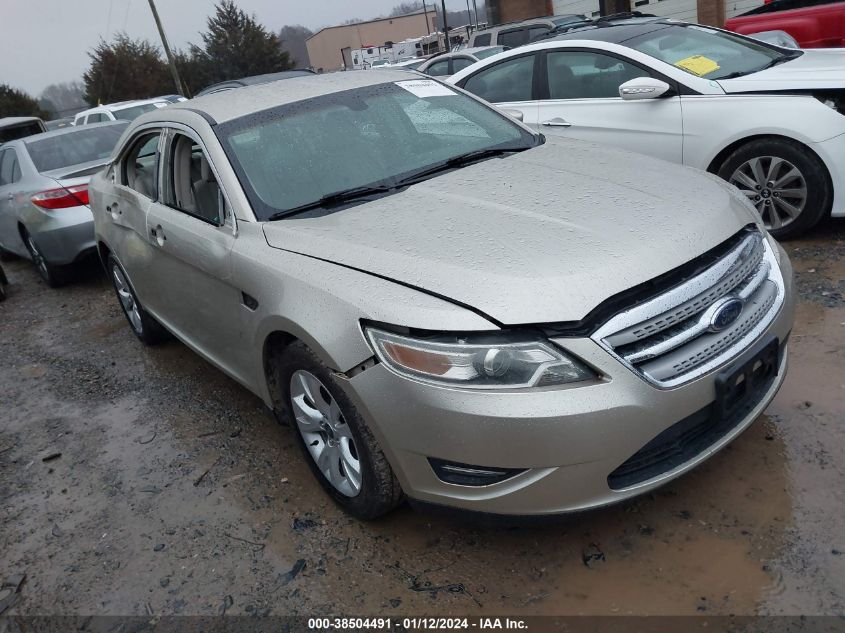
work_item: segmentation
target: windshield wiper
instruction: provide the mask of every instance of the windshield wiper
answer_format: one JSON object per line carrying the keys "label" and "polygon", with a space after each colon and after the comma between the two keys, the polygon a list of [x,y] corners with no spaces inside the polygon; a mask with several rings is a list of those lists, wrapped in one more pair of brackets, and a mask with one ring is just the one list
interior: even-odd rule
{"label": "windshield wiper", "polygon": [[285,217],[321,207],[329,207],[353,201],[357,199],[388,192],[395,188],[395,185],[383,184],[374,184],[340,191],[325,195],[314,201],[275,213],[268,217],[266,221],[272,221],[281,219]]}
{"label": "windshield wiper", "polygon": [[718,80],[722,80],[736,78],[759,72],[773,67],[782,63],[796,59],[798,55],[791,55],[783,54],[782,56],[771,60],[761,67],[752,71],[739,71],[731,73],[723,77],[718,78]]}
{"label": "windshield wiper", "polygon": [[396,186],[405,186],[414,184],[421,182],[438,173],[469,164],[484,159],[511,153],[519,152],[529,149],[535,146],[520,146],[518,147],[498,148],[479,150],[460,155],[446,160],[429,167],[416,172],[396,181]]}

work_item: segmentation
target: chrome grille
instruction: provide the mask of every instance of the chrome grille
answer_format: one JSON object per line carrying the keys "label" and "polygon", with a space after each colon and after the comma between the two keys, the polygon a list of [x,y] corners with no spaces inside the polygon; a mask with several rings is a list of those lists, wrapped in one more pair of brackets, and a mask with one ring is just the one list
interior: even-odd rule
{"label": "chrome grille", "polygon": [[[783,280],[773,250],[760,232],[748,229],[735,247],[709,268],[667,291],[615,316],[602,326],[592,338],[629,367],[657,386],[667,388],[676,386],[702,375],[740,353],[767,327],[779,310],[784,298]],[[712,326],[713,320],[728,299],[740,299],[743,303],[742,311],[733,323],[718,331]]]}

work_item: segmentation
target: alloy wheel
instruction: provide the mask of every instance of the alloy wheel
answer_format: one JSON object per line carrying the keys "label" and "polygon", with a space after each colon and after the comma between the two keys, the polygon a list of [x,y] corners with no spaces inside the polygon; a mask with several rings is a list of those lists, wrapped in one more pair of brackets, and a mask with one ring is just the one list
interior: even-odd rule
{"label": "alloy wheel", "polygon": [[808,193],[806,181],[800,170],[790,162],[782,158],[774,156],[760,156],[751,159],[740,165],[728,181],[737,187],[756,207],[767,229],[779,229],[788,225],[798,218],[804,209]]}
{"label": "alloy wheel", "polygon": [[303,370],[296,370],[291,377],[290,388],[290,397],[292,409],[298,429],[311,456],[321,472],[336,490],[348,497],[355,497],[361,492],[362,471],[357,448],[350,429],[345,420],[338,403],[325,386],[314,374]]}
{"label": "alloy wheel", "polygon": [[136,333],[142,334],[143,328],[140,311],[132,291],[122,271],[117,265],[112,266],[112,273],[119,300],[126,315]]}
{"label": "alloy wheel", "polygon": [[27,235],[27,245],[33,260],[33,261],[42,277],[46,280],[51,276],[45,259],[38,249],[38,248],[31,235]]}

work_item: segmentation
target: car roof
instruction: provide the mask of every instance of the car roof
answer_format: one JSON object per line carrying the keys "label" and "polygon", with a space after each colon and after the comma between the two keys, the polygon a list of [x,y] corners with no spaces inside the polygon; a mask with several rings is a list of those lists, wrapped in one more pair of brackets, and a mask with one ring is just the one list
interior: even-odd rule
{"label": "car roof", "polygon": [[498,31],[504,29],[516,28],[524,26],[528,26],[538,24],[553,24],[552,19],[555,17],[563,17],[561,16],[544,16],[540,17],[503,23],[489,26],[483,29],[479,29],[473,33],[473,36],[490,32]]}
{"label": "car roof", "polygon": [[596,40],[620,44],[628,40],[650,32],[685,24],[671,19],[654,17],[636,17],[617,20],[602,21],[597,20],[592,23],[577,27],[559,34],[543,39],[544,43],[565,40]]}
{"label": "car roof", "polygon": [[72,126],[64,127],[33,135],[24,138],[20,140],[26,143],[34,141],[39,141],[48,138],[52,138],[62,136],[68,134],[73,134],[85,130],[89,130],[98,127],[121,126],[127,126],[129,122],[125,121],[109,121],[106,122],[90,124],[83,126]]}
{"label": "car roof", "polygon": [[500,48],[504,48],[504,45],[493,45],[489,46],[485,46],[469,47],[456,52],[455,54],[468,54],[473,55],[476,53],[491,49]]}
{"label": "car roof", "polygon": [[0,119],[0,127],[15,125],[37,121],[42,120],[38,117],[5,117]]}
{"label": "car roof", "polygon": [[305,69],[296,69],[298,70],[283,71],[250,76],[236,79],[228,80],[207,86],[197,93],[197,96],[203,96],[214,92],[270,82],[290,78],[314,74],[313,71]]}
{"label": "car roof", "polygon": [[167,120],[167,114],[176,110],[184,110],[197,112],[212,123],[220,123],[278,106],[342,91],[370,86],[389,82],[408,81],[411,76],[407,71],[378,68],[366,71],[351,71],[320,74],[305,74],[304,76],[287,79],[281,84],[273,82],[243,87],[237,90],[218,92],[196,97],[190,100],[171,105],[166,108],[147,113],[140,120],[147,122],[159,120]]}
{"label": "car roof", "polygon": [[156,98],[123,101],[100,105],[84,110],[73,116],[76,118],[86,115],[92,112],[103,111],[111,111],[139,105],[143,105],[153,103],[169,103],[167,100],[161,97],[154,97]]}

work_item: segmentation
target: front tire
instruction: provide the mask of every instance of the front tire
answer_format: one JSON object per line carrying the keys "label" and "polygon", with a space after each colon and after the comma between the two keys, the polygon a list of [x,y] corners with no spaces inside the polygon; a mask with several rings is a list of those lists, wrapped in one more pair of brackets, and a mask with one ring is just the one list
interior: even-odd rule
{"label": "front tire", "polygon": [[0,268],[0,301],[5,300],[7,296],[7,292],[8,280],[1,265]]}
{"label": "front tire", "polygon": [[777,239],[786,239],[795,237],[810,229],[829,213],[832,202],[832,189],[826,167],[816,155],[802,144],[787,139],[775,138],[765,138],[749,142],[732,152],[722,164],[717,174],[741,190],[756,207],[770,233]]}
{"label": "front tire", "polygon": [[294,427],[298,442],[312,471],[326,492],[351,515],[364,520],[371,520],[393,510],[402,500],[401,488],[388,462],[371,431],[350,400],[337,383],[329,369],[300,341],[287,346],[278,359],[278,376],[285,406],[283,416],[289,424]]}
{"label": "front tire", "polygon": [[123,312],[133,332],[145,345],[152,346],[164,340],[168,337],[167,331],[145,310],[137,299],[134,289],[129,282],[125,272],[114,256],[110,254],[107,260],[107,270]]}

